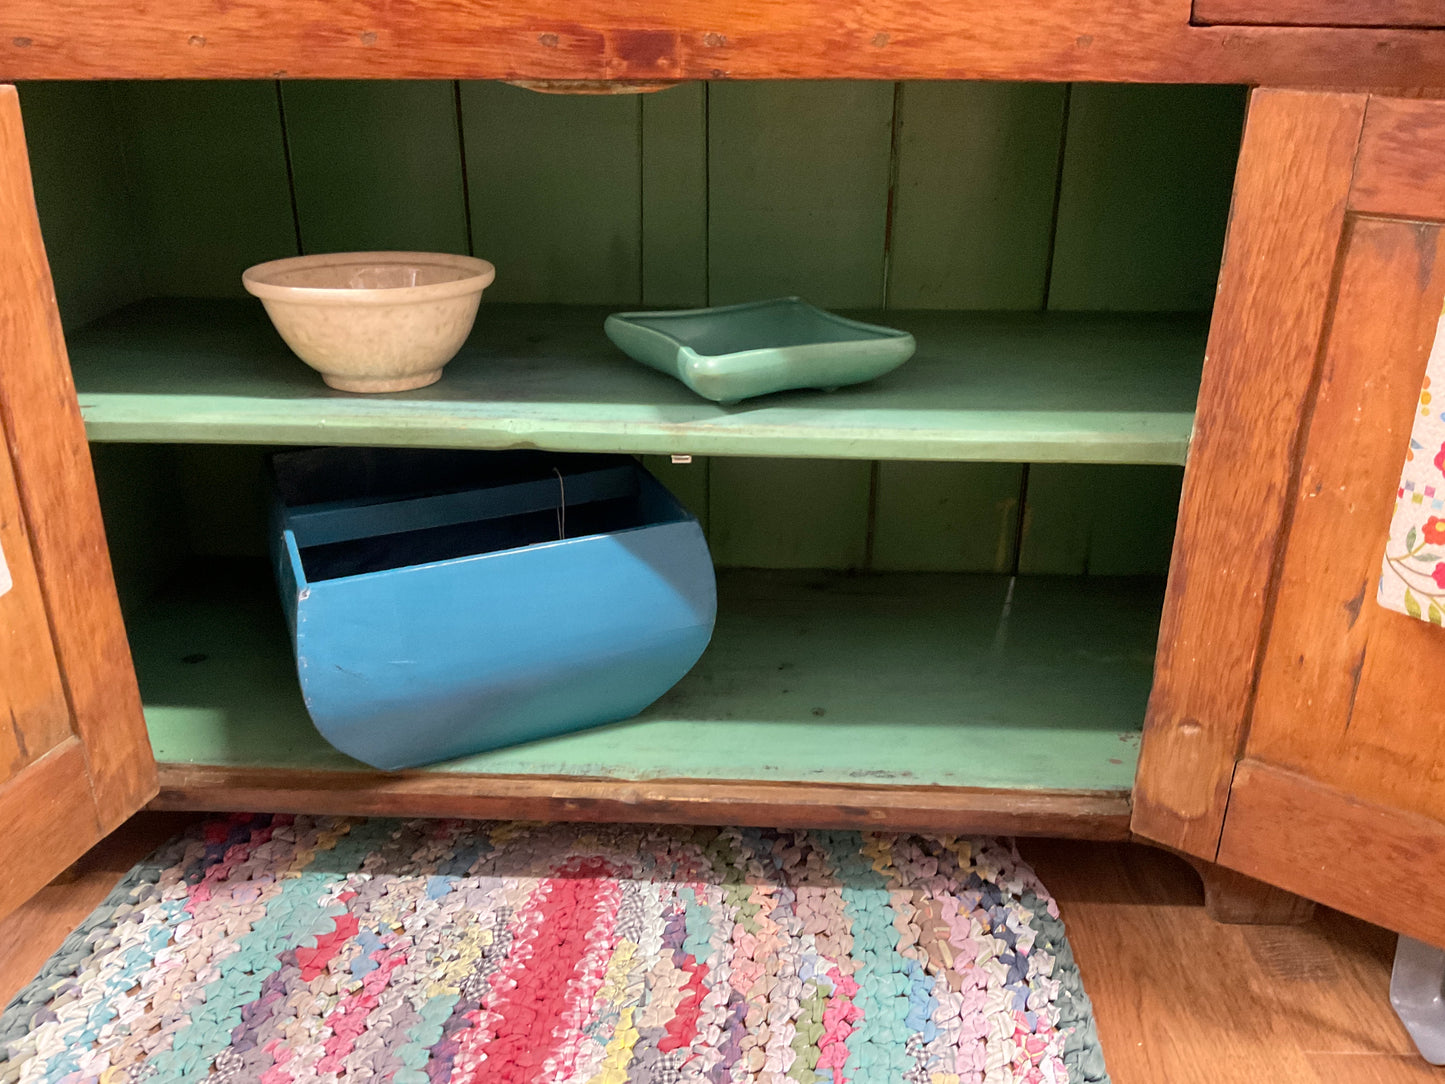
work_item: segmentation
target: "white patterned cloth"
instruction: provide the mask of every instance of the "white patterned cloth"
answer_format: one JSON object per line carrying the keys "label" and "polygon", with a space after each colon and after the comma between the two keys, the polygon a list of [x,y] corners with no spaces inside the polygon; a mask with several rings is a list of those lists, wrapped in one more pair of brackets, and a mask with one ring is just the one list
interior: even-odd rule
{"label": "white patterned cloth", "polygon": [[1440,626],[1445,618],[1445,408],[1445,397],[1437,398],[1431,389],[1445,388],[1445,316],[1440,317],[1402,473],[1383,562],[1377,599],[1382,606]]}

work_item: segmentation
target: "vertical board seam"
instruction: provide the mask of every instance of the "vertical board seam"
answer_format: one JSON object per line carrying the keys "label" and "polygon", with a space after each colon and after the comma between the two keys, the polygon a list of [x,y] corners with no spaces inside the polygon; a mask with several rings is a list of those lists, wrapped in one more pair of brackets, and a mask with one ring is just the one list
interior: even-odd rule
{"label": "vertical board seam", "polygon": [[[1060,116],[1060,131],[1056,163],[1055,178],[1048,242],[1046,250],[1041,311],[1049,311],[1062,196],[1064,183],[1071,105],[1072,83],[1065,83],[1063,91]],[[1021,466],[1010,576],[1016,578],[1021,572],[1028,512],[1028,501],[1031,465],[1024,462]]]}
{"label": "vertical board seam", "polygon": [[476,257],[470,198],[470,187],[466,154],[461,91],[461,80],[452,80],[457,142],[460,165],[467,255]]}
{"label": "vertical board seam", "polygon": [[884,239],[883,237],[882,306],[886,311],[892,307],[891,289],[892,255],[893,232],[900,165],[901,111],[903,92],[903,83],[897,80],[893,85],[890,125],[890,137]]}
{"label": "vertical board seam", "polygon": [[635,304],[648,308],[646,288],[647,277],[645,267],[647,256],[647,215],[646,152],[644,106],[647,94],[636,94],[636,101],[638,224],[638,256]]}
{"label": "vertical board seam", "polygon": [[1042,303],[1042,311],[1048,311],[1051,303],[1051,291],[1061,204],[1063,190],[1071,107],[1072,83],[1064,84],[1061,117],[1061,122],[1050,230],[1046,253]]}
{"label": "vertical board seam", "polygon": [[881,469],[880,461],[875,460],[870,463],[869,482],[869,493],[866,512],[863,566],[864,570],[874,570],[875,530],[877,519],[877,504],[880,485]]}
{"label": "vertical board seam", "polygon": [[286,121],[281,79],[273,80],[283,152],[292,217],[297,255],[305,255],[302,236],[289,136]]}
{"label": "vertical board seam", "polygon": [[1012,556],[1010,566],[1010,575],[1015,578],[1020,574],[1024,537],[1031,464],[1023,463],[1021,467],[1018,499],[1016,505],[1016,514]]}
{"label": "vertical board seam", "polygon": [[711,149],[710,122],[711,115],[710,81],[704,81],[703,86],[703,104],[704,202],[703,264],[704,306],[712,305],[711,282],[710,276],[711,268]]}
{"label": "vertical board seam", "polygon": [[117,148],[120,165],[126,211],[127,240],[132,260],[129,289],[126,295],[126,305],[139,300],[149,291],[148,274],[151,250],[146,232],[138,228],[139,220],[137,186],[129,151],[130,141],[122,130],[121,119],[124,113],[119,97],[118,83],[112,81],[105,84],[104,89],[110,112],[113,129],[122,133]]}

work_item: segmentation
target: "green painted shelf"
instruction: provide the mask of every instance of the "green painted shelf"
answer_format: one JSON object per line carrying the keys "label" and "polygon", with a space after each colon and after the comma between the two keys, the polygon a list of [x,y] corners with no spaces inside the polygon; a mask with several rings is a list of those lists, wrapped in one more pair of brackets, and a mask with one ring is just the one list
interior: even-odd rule
{"label": "green painted shelf", "polygon": [[[721,571],[719,577],[720,612],[714,642],[699,664],[673,691],[635,720],[440,764],[427,773],[491,776],[564,776],[605,780],[729,780],[1125,792],[1132,786],[1164,586],[1159,579],[1055,578],[942,574]],[[132,623],[132,644],[155,755],[161,764],[346,772],[367,771],[318,737],[305,713],[274,588],[260,563],[225,565],[185,578],[186,588],[161,593]]]}
{"label": "green painted shelf", "polygon": [[675,381],[625,358],[601,332],[607,309],[483,304],[473,336],[436,386],[377,398],[333,391],[289,352],[254,301],[156,299],[131,305],[72,334],[68,346],[88,433],[93,441],[415,445],[480,448],[535,446],[561,451],[974,461],[1183,464],[1188,447],[1208,320],[1198,315],[1063,313],[890,312],[853,314],[913,332],[920,346],[913,360],[877,382],[831,392],[784,393],[727,407],[700,400]]}

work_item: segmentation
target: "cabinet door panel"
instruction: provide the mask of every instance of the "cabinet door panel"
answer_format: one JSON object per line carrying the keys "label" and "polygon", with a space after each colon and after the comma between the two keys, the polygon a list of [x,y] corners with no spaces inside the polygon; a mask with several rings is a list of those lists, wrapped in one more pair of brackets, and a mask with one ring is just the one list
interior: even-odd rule
{"label": "cabinet door panel", "polygon": [[1426,362],[1445,294],[1445,233],[1438,225],[1363,217],[1350,223],[1336,303],[1307,437],[1245,755],[1302,774],[1360,799],[1445,819],[1445,717],[1445,632],[1377,605],[1375,597],[1382,556]]}
{"label": "cabinet door panel", "polygon": [[[1199,651],[1161,650],[1161,670],[1146,729],[1134,828],[1143,835],[1419,938],[1445,944],[1445,630],[1382,608],[1375,601],[1381,563],[1429,352],[1445,298],[1445,161],[1445,103],[1260,90],[1251,104],[1245,162],[1289,162],[1298,146],[1257,137],[1287,113],[1337,119],[1356,132],[1346,190],[1314,190],[1301,197],[1338,215],[1341,225],[1326,238],[1330,258],[1268,268],[1241,259],[1267,227],[1305,252],[1319,252],[1318,225],[1297,218],[1262,225],[1267,204],[1253,177],[1240,177],[1204,386],[1249,375],[1208,371],[1248,355],[1237,344],[1275,340],[1308,347],[1311,363],[1287,375],[1276,360],[1260,358],[1294,389],[1300,409],[1262,424],[1246,402],[1202,396],[1196,424],[1201,456],[1188,470],[1210,470],[1211,436],[1243,429],[1286,455],[1289,469],[1266,476],[1252,470],[1213,479],[1228,494],[1275,494],[1277,512],[1250,523],[1224,524],[1198,506],[1174,558],[1168,609]],[[1206,628],[1210,586],[1223,581],[1249,595],[1252,612],[1216,608]],[[1253,645],[1252,668],[1221,669],[1209,637]],[[1275,303],[1283,289],[1313,291],[1327,300],[1304,322]],[[1224,681],[1248,694],[1227,704],[1180,694]],[[1258,276],[1249,294],[1231,297],[1227,284],[1250,272]],[[1247,539],[1253,549],[1220,547],[1224,537]],[[1190,765],[1173,755],[1188,746],[1199,753]]]}
{"label": "cabinet door panel", "polygon": [[1307,409],[1331,297],[1332,278],[1366,105],[1364,96],[1260,91],[1251,100],[1183,491],[1136,790],[1133,829],[1141,835],[1203,858],[1214,858],[1253,690],[1271,574],[1283,525],[1299,424]]}
{"label": "cabinet door panel", "polygon": [[1438,0],[1193,0],[1193,21],[1197,24],[1304,26],[1333,27],[1397,27],[1430,28],[1445,26],[1445,13]]}
{"label": "cabinet door panel", "polygon": [[69,711],[46,615],[8,454],[0,444],[0,565],[0,662],[0,751],[0,785],[19,774],[25,767],[71,736]]}
{"label": "cabinet door panel", "polygon": [[15,88],[0,85],[0,537],[10,584],[0,601],[0,771],[0,917],[14,908],[155,794],[156,776],[108,559],[96,492],[35,209]]}

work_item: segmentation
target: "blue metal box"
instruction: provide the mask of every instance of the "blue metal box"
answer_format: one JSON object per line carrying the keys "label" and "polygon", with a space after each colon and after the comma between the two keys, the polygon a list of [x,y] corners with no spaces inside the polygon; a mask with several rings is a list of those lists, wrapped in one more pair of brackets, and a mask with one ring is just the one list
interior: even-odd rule
{"label": "blue metal box", "polygon": [[710,641],[716,610],[715,576],[700,525],[661,484],[629,457],[379,449],[323,448],[274,456],[273,555],[306,705],[317,730],[336,748],[379,769],[410,767],[631,717],[665,693],[692,667]]}

